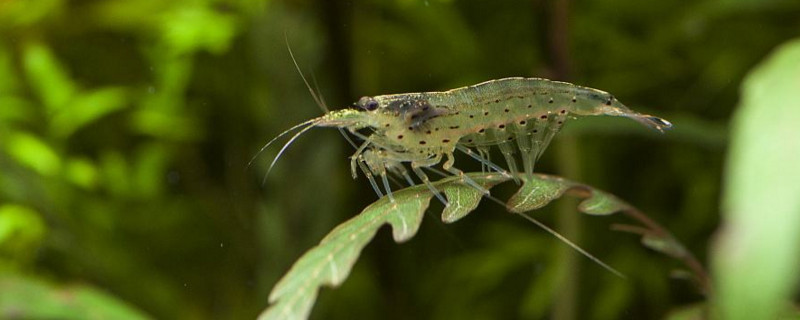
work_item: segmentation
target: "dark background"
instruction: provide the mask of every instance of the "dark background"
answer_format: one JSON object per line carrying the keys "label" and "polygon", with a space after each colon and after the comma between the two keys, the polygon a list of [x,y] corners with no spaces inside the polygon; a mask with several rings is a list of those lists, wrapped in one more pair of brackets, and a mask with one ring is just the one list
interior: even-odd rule
{"label": "dark background", "polygon": [[[94,310],[106,308],[165,319],[250,319],[266,308],[269,290],[296,259],[334,227],[377,199],[365,179],[351,180],[347,158],[353,151],[334,129],[315,129],[292,145],[263,184],[261,179],[280,146],[272,147],[246,166],[265,142],[291,126],[321,114],[291,61],[286,45],[287,38],[304,74],[316,76],[321,94],[332,108],[344,107],[364,95],[443,90],[503,77],[532,76],[560,79],[608,91],[637,111],[658,115],[672,121],[675,128],[662,135],[624,119],[599,118],[570,121],[537,166],[537,171],[560,175],[608,191],[633,204],[667,228],[704,262],[717,224],[728,125],[744,75],[779,44],[799,33],[800,3],[793,1],[683,1],[679,0],[505,1],[410,0],[312,1],[0,0],[0,213],[0,269],[7,294],[32,294],[17,310],[60,307],[46,297],[73,297],[78,290],[91,290],[92,300],[61,300]],[[384,228],[364,252],[347,281],[339,288],[322,290],[311,317],[321,319],[478,319],[553,318],[630,319],[657,318],[704,299],[689,282],[671,276],[682,264],[642,247],[635,236],[609,231],[608,226],[623,217],[593,217],[577,213],[574,201],[561,201],[533,214],[629,277],[624,281],[585,259],[550,235],[488,201],[460,222],[448,226],[439,221],[440,204],[434,203],[415,239],[397,246]],[[463,170],[479,170],[479,164],[463,156],[457,161]],[[506,184],[492,193],[503,200],[516,189]]]}

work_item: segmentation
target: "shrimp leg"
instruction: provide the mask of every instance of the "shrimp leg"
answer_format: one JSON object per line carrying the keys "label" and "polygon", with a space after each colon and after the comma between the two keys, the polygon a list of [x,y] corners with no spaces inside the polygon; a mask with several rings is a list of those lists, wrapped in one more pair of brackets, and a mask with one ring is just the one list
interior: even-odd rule
{"label": "shrimp leg", "polygon": [[490,191],[477,183],[463,172],[463,171],[454,167],[453,166],[455,159],[451,152],[446,154],[448,160],[444,163],[442,168],[447,171],[455,175],[459,176],[462,181],[468,184],[485,195],[489,195]]}
{"label": "shrimp leg", "polygon": [[368,174],[364,168],[360,163],[360,161],[365,161],[362,155],[365,149],[369,146],[370,142],[371,141],[367,140],[362,145],[358,147],[356,151],[350,158],[350,162],[352,178],[355,179],[357,178],[357,166],[361,167],[362,171],[364,171],[365,175]]}
{"label": "shrimp leg", "polygon": [[386,193],[390,200],[390,202],[394,203],[395,202],[387,176],[386,170],[385,169],[379,174],[382,180]]}
{"label": "shrimp leg", "polygon": [[374,190],[379,197],[383,197],[383,194],[379,188],[377,183],[371,171],[368,167],[364,162],[363,159],[357,159],[356,162],[358,166],[362,171],[367,178],[371,185]]}
{"label": "shrimp leg", "polygon": [[411,186],[415,185],[415,183],[404,166],[400,164],[392,168],[395,168],[397,172],[395,173],[398,173],[403,176],[408,184]]}
{"label": "shrimp leg", "polygon": [[[490,157],[489,148],[485,146],[479,146],[477,147],[478,155],[487,162],[491,162]],[[486,164],[485,162],[481,161],[481,167],[482,173],[485,173],[489,168]]]}
{"label": "shrimp leg", "polygon": [[535,163],[535,160],[531,153],[532,148],[531,145],[531,141],[528,133],[524,125],[520,125],[517,129],[516,134],[517,138],[516,139],[520,152],[523,164],[523,169],[527,177],[530,178],[532,175]]}
{"label": "shrimp leg", "polygon": [[461,146],[456,146],[456,149],[466,154],[475,159],[483,164],[486,164],[489,168],[493,169],[502,175],[511,178],[512,176],[505,170],[501,168],[495,164],[480,156],[473,151],[468,148]]}
{"label": "shrimp leg", "polygon": [[515,183],[519,184],[520,182],[518,176],[519,171],[517,165],[516,160],[514,156],[514,149],[511,143],[512,142],[504,141],[498,144],[498,146],[505,159],[513,177]]}
{"label": "shrimp leg", "polygon": [[441,160],[442,155],[438,155],[432,159],[421,161],[411,161],[411,167],[414,172],[419,178],[428,188],[445,206],[449,206],[448,202],[441,193],[430,181],[427,175],[422,171],[421,167],[428,167],[437,163]]}

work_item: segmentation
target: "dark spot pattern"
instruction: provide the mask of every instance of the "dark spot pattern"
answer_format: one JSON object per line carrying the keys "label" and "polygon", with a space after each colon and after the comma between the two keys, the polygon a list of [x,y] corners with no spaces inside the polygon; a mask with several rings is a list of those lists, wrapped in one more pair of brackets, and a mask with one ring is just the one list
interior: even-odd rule
{"label": "dark spot pattern", "polygon": [[419,130],[427,120],[448,114],[449,110],[445,108],[434,107],[426,99],[404,98],[389,102],[386,107],[386,109],[394,113],[403,117],[408,117],[409,121],[408,125],[410,125],[409,130]]}

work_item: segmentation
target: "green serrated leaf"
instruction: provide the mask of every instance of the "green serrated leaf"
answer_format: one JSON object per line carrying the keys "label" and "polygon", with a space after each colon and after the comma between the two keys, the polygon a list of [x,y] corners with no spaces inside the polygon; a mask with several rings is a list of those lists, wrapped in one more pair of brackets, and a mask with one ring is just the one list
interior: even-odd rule
{"label": "green serrated leaf", "polygon": [[642,236],[641,243],[645,246],[651,249],[662,253],[675,258],[680,258],[686,255],[687,253],[686,249],[680,244],[675,242],[674,238],[668,237],[658,236],[650,234],[646,234]]}
{"label": "green serrated leaf", "polygon": [[625,209],[627,205],[614,196],[605,192],[590,188],[591,196],[579,204],[578,209],[582,212],[593,215],[607,215],[615,213]]}
{"label": "green serrated leaf", "polygon": [[510,211],[517,213],[521,213],[541,208],[545,206],[555,199],[561,197],[566,190],[572,186],[567,183],[563,179],[559,178],[541,175],[537,175],[530,178],[523,177],[524,182],[521,188],[509,199],[507,204]]}
{"label": "green serrated leaf", "polygon": [[[433,196],[425,185],[416,185],[393,193],[396,202],[391,202],[385,197],[372,204],[358,215],[336,227],[315,247],[305,253],[276,285],[270,295],[269,300],[273,304],[260,315],[259,319],[307,319],[321,286],[338,286],[346,279],[362,250],[383,224],[392,225],[394,241],[399,242],[406,241],[415,235],[420,225],[422,217]],[[579,209],[589,214],[610,214],[626,208],[626,204],[610,194],[559,177],[544,175],[536,175],[524,179],[525,183],[506,205],[507,210],[520,213],[540,208],[568,192],[586,199]],[[433,184],[447,197],[449,204],[442,213],[443,222],[449,223],[459,220],[475,209],[484,195],[457,177],[449,177]],[[472,173],[468,175],[472,180],[488,189],[511,179],[497,173]]]}
{"label": "green serrated leaf", "polygon": [[522,177],[524,184],[512,198],[508,202],[508,207],[510,211],[517,213],[521,213],[541,208],[568,192],[588,198],[582,201],[579,205],[578,209],[582,212],[593,215],[609,215],[627,208],[627,204],[612,195],[602,191],[577,183],[558,177],[543,175],[535,175],[531,178]]}
{"label": "green serrated leaf", "polygon": [[[442,187],[449,204],[444,210],[442,214],[442,221],[446,223],[452,223],[459,220],[475,209],[478,205],[483,197],[482,193],[471,186],[460,184],[447,184]],[[475,175],[470,176],[484,187],[488,189],[501,182],[505,181],[505,178],[497,177],[493,179],[488,179]]]}
{"label": "green serrated leaf", "polygon": [[[338,286],[345,280],[363,249],[381,226],[388,223],[392,226],[394,241],[399,242],[406,241],[415,235],[420,225],[424,211],[428,208],[432,195],[424,185],[418,185],[394,192],[395,203],[391,202],[385,197],[378,200],[355,217],[339,225],[332,231],[315,247],[302,256],[276,285],[270,295],[269,301],[274,304],[260,315],[259,319],[307,319],[319,289],[323,285]],[[454,221],[472,211],[480,200],[480,192],[459,182],[459,178],[453,177],[438,182],[434,184],[451,199],[452,203],[443,219]],[[498,174],[470,176],[478,183],[488,187],[507,180]]]}
{"label": "green serrated leaf", "polygon": [[275,304],[260,315],[259,319],[304,319],[308,317],[318,291],[322,285],[339,286],[347,277],[365,245],[373,238],[380,227],[388,222],[392,227],[394,239],[399,242],[407,240],[415,234],[418,229],[423,213],[428,206],[432,195],[417,187],[413,187],[394,193],[395,203],[390,202],[384,197],[368,207],[359,215],[339,225],[321,241],[319,245],[304,254],[278,283],[270,294],[269,300]]}

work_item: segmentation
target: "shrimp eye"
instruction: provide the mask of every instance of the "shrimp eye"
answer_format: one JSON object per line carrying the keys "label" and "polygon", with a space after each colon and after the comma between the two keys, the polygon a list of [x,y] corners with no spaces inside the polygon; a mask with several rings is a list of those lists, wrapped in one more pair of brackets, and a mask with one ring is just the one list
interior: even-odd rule
{"label": "shrimp eye", "polygon": [[609,95],[606,102],[606,105],[612,105],[612,103],[615,99],[613,95]]}
{"label": "shrimp eye", "polygon": [[372,111],[378,108],[379,104],[374,98],[370,97],[363,97],[358,101],[357,105],[363,109],[367,110],[368,111]]}

